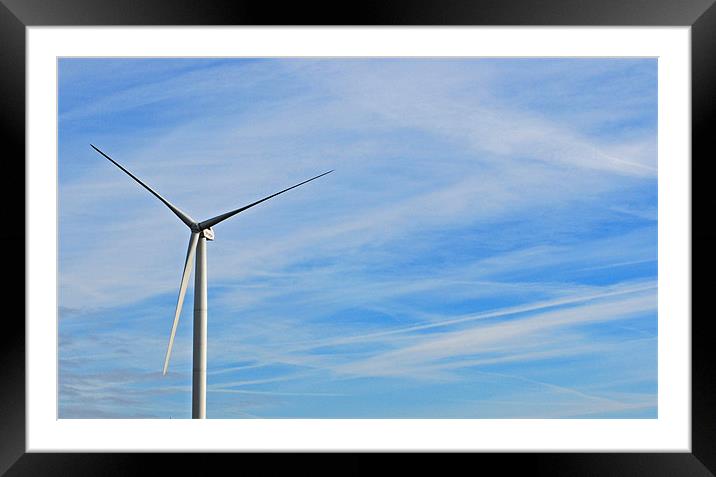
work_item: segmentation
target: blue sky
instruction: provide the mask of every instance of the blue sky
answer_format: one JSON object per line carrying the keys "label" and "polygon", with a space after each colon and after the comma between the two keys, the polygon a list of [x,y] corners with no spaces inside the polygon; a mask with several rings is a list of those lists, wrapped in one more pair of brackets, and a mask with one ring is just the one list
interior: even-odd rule
{"label": "blue sky", "polygon": [[190,411],[192,279],[166,377],[161,374],[189,232],[168,209],[88,146],[94,143],[197,220],[213,217],[332,168],[335,173],[268,201],[215,227],[216,240],[208,246],[209,292],[207,417],[215,418],[657,418],[657,64],[655,59],[60,59],[59,64],[59,418],[189,418]]}

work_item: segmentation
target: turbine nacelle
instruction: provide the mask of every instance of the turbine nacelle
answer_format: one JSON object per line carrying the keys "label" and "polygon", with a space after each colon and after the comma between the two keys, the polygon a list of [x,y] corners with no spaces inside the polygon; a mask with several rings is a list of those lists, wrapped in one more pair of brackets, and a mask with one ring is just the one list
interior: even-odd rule
{"label": "turbine nacelle", "polygon": [[208,240],[214,240],[214,232],[211,227],[201,223],[193,222],[189,226],[192,233],[197,234],[202,237]]}

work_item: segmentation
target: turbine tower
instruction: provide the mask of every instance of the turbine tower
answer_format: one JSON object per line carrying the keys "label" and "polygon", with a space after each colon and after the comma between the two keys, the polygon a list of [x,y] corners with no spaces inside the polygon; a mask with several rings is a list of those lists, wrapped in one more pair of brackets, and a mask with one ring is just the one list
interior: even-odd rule
{"label": "turbine tower", "polygon": [[214,234],[212,227],[229,218],[276,196],[328,174],[333,170],[321,174],[239,208],[201,222],[196,221],[171,203],[94,145],[90,144],[92,148],[119,168],[166,205],[191,231],[177,303],[164,362],[163,375],[166,375],[178,323],[194,260],[196,265],[194,292],[193,345],[192,402],[192,419],[202,419],[206,418],[206,380],[207,358],[207,255],[206,242],[214,240]]}

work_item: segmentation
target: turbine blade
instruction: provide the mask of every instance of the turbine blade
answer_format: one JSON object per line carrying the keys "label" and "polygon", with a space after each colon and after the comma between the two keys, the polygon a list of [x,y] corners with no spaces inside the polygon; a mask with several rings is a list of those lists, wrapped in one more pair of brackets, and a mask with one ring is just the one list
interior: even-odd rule
{"label": "turbine blade", "polygon": [[237,214],[263,202],[276,196],[295,188],[333,172],[332,170],[326,172],[307,180],[268,196],[259,200],[237,209],[228,212],[202,222],[198,224],[200,230],[206,229],[215,225]]}
{"label": "turbine blade", "polygon": [[163,370],[163,375],[166,375],[167,370],[177,327],[185,296],[194,261],[194,257],[200,233],[192,232],[190,238],[184,269],[182,276],[178,299],[174,318],[171,330],[168,347],[165,358]]}
{"label": "turbine blade", "polygon": [[189,216],[171,203],[155,191],[110,157],[95,146],[90,144],[92,148],[98,152],[132,178],[156,197],[162,202],[181,220],[190,228],[195,225],[195,221]]}

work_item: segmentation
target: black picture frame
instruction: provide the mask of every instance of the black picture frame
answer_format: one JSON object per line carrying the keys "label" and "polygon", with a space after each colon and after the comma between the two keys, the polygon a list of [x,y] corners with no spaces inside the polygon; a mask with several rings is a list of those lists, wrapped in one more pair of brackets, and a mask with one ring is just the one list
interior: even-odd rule
{"label": "black picture frame", "polygon": [[[694,272],[714,265],[714,249],[709,243],[716,237],[705,221],[694,221],[697,212],[713,211],[716,201],[705,186],[710,177],[709,168],[715,157],[709,126],[716,108],[716,7],[713,0],[606,0],[588,2],[581,0],[391,0],[329,5],[300,2],[277,4],[268,1],[112,0],[0,0],[0,113],[3,134],[3,168],[5,203],[15,206],[25,196],[7,185],[24,177],[25,134],[25,28],[29,26],[136,25],[458,25],[691,26],[692,58],[692,253],[699,251],[699,259],[692,267],[692,453],[580,453],[476,454],[455,456],[452,464],[497,465],[501,473],[517,471],[550,475],[714,475],[716,471],[716,398],[712,383],[716,374],[712,341],[708,328],[711,313],[695,312],[715,280],[712,273],[696,281]],[[276,469],[276,460],[257,455],[218,454],[211,459],[195,455],[178,454],[26,453],[25,412],[25,321],[6,307],[0,343],[0,475],[134,475],[149,471],[148,462],[162,464],[164,473],[201,469],[202,474],[208,473],[210,467],[235,463],[261,465]],[[354,454],[321,459],[319,466],[311,455],[294,456],[290,464],[291,471],[302,469],[340,475],[384,471],[405,471],[404,464],[377,462],[372,454]],[[24,237],[15,217],[7,217],[5,231],[0,238],[6,255],[5,264],[15,270],[24,269],[25,254],[17,254],[18,244]],[[445,471],[444,466],[425,462],[424,456],[413,455],[409,463],[426,471]],[[23,292],[6,285],[6,294],[16,296]]]}

